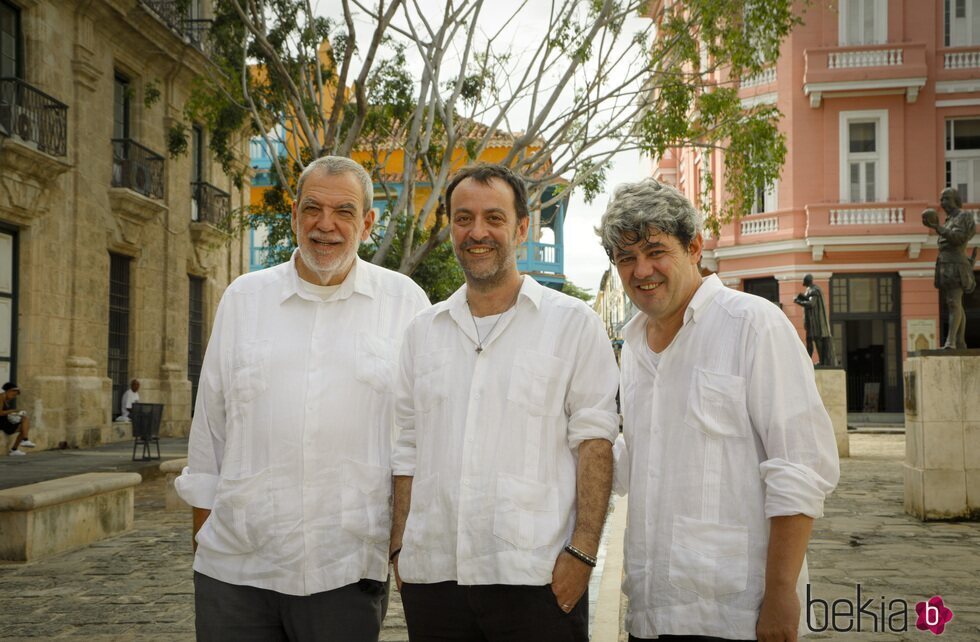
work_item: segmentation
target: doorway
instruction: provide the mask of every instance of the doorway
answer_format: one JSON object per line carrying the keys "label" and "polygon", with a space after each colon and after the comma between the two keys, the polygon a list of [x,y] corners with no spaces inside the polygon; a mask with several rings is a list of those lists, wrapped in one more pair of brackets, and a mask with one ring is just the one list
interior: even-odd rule
{"label": "doorway", "polygon": [[903,411],[901,364],[901,330],[900,283],[898,275],[834,275],[830,280],[831,296],[830,318],[835,345],[842,365],[846,370],[848,407],[848,413],[895,413]]}

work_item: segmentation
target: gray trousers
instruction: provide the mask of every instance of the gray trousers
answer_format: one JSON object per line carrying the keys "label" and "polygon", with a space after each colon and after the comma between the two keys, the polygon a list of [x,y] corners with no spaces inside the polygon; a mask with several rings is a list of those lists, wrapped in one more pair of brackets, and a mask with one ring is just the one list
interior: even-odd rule
{"label": "gray trousers", "polygon": [[365,579],[337,589],[306,596],[292,596],[265,589],[226,583],[194,571],[195,599],[195,624],[197,640],[203,642],[270,642],[274,641],[377,642],[388,603],[388,583]]}

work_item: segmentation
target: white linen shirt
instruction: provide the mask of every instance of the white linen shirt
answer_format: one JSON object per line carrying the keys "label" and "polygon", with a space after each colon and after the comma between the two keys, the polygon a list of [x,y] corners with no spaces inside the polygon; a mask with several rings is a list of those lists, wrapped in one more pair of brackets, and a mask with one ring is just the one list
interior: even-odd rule
{"label": "white linen shirt", "polygon": [[175,483],[179,495],[191,506],[212,510],[198,534],[194,570],[225,582],[268,589],[291,595],[308,595],[344,586],[363,578],[385,581],[388,574],[387,550],[390,526],[390,453],[393,436],[393,385],[398,348],[408,322],[429,303],[421,289],[408,278],[358,259],[339,289],[325,302],[299,287],[295,252],[290,262],[239,277],[227,288],[220,302],[202,369],[190,437],[188,465]]}
{"label": "white linen shirt", "polygon": [[466,301],[466,286],[418,316],[408,330],[402,349],[396,407],[396,423],[400,432],[393,454],[393,475],[414,476],[410,508],[399,558],[399,572],[402,580],[419,584],[453,580],[465,585],[491,584],[542,585],[550,583],[553,566],[574,527],[578,444],[591,438],[613,441],[619,428],[616,410],[617,369],[611,345],[598,316],[582,302],[538,284],[525,276],[515,307],[502,316],[496,329],[484,340],[482,353],[476,354],[477,337]]}
{"label": "white linen shirt", "polygon": [[138,403],[140,400],[139,393],[128,388],[123,394],[121,400],[121,417],[128,418],[130,414],[133,403]]}
{"label": "white linen shirt", "polygon": [[[824,501],[839,479],[839,462],[831,423],[815,385],[813,367],[794,328],[779,308],[764,299],[726,288],[714,274],[703,281],[685,312],[682,329],[656,360],[646,341],[647,315],[640,313],[625,326],[622,360],[622,400],[626,456],[617,460],[617,492],[629,491],[624,586],[629,602],[625,626],[632,635],[645,638],[667,635],[702,635],[734,639],[753,639],[763,595],[770,517],[800,514],[821,517]],[[796,588],[805,589],[807,574],[805,562]]]}

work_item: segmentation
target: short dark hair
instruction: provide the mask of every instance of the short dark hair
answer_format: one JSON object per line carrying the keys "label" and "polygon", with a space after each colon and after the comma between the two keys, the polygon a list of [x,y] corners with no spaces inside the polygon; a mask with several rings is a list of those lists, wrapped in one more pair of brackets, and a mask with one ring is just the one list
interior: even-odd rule
{"label": "short dark hair", "polygon": [[494,178],[500,179],[510,187],[514,195],[514,206],[518,221],[528,217],[529,215],[527,189],[524,179],[519,175],[504,165],[487,163],[479,163],[465,166],[456,172],[447,186],[445,199],[447,215],[451,216],[452,210],[451,201],[452,195],[457,186],[465,179],[471,179],[483,185],[489,185]]}
{"label": "short dark hair", "polygon": [[5,392],[13,389],[14,390],[19,390],[19,388],[16,383],[12,382],[7,382],[3,384],[2,389]]}

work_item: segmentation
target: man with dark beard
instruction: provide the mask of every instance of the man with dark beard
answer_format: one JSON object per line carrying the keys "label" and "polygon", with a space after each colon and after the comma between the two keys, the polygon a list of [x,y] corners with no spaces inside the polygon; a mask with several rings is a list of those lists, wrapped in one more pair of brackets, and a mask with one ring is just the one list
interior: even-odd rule
{"label": "man with dark beard", "polygon": [[407,277],[360,260],[355,253],[374,223],[372,179],[360,165],[344,157],[323,157],[310,163],[299,178],[291,223],[299,247],[288,262],[237,278],[223,294],[204,361],[190,437],[188,466],[176,481],[177,492],[193,508],[196,549],[194,565],[197,640],[272,640],[377,641],[387,604],[388,552],[393,383],[397,350],[407,324],[428,303],[423,291]]}
{"label": "man with dark beard", "polygon": [[467,282],[446,301],[420,314],[405,334],[396,404],[396,426],[401,431],[392,456],[395,491],[391,546],[411,640],[534,640],[539,642],[588,640],[587,585],[598,547],[611,487],[612,465],[611,444],[619,428],[615,405],[618,369],[600,318],[582,302],[542,286],[517,271],[516,248],[527,239],[529,219],[525,182],[504,166],[480,165],[461,169],[447,186],[446,199],[454,250]]}

